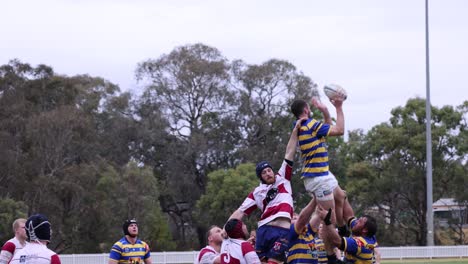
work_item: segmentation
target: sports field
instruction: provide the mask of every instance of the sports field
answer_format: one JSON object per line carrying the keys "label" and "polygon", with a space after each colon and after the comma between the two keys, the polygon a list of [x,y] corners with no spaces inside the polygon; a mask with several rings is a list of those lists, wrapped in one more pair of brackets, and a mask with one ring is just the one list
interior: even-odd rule
{"label": "sports field", "polygon": [[393,260],[382,260],[381,263],[384,264],[403,264],[401,263],[410,264],[429,264],[433,263],[444,264],[468,264],[468,260],[467,258],[461,259],[455,259],[451,258],[453,259],[413,259]]}

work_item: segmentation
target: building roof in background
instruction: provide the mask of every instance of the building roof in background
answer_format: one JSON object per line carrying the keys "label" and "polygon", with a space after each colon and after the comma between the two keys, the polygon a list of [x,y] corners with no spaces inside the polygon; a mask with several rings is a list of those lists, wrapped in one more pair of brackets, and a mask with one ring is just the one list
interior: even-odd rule
{"label": "building roof in background", "polygon": [[433,203],[433,210],[436,211],[458,210],[459,210],[463,208],[454,198],[442,198]]}

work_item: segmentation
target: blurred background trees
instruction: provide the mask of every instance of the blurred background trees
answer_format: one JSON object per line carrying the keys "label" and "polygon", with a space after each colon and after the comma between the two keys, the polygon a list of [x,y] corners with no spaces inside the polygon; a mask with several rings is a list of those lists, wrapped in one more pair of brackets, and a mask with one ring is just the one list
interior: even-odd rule
{"label": "blurred background trees", "polygon": [[[120,91],[118,86],[102,78],[85,75],[66,76],[55,73],[52,67],[44,65],[32,66],[14,59],[0,68],[0,241],[4,242],[12,236],[11,221],[38,212],[48,215],[55,231],[51,246],[60,253],[108,252],[112,244],[122,236],[121,226],[124,220],[135,217],[140,223],[141,237],[147,241],[154,251],[199,249],[203,245],[207,227],[213,224],[222,225],[258,182],[253,165],[260,160],[269,160],[277,169],[280,165],[294,120],[289,110],[290,103],[297,98],[309,99],[318,93],[317,85],[289,62],[273,58],[259,65],[251,65],[239,60],[229,61],[216,48],[201,44],[177,47],[169,53],[141,62],[136,69],[136,75],[145,88],[139,96]],[[377,238],[383,246],[424,244],[426,228],[425,151],[425,100],[411,97],[404,106],[396,106],[389,121],[375,126],[369,131],[349,131],[347,138],[333,138],[329,140],[330,166],[348,195],[356,212],[376,214],[381,227]],[[434,200],[450,196],[466,208],[467,203],[468,164],[467,102],[459,106],[432,107]],[[295,205],[297,212],[309,201],[298,173],[301,165],[296,165],[293,180]],[[465,233],[456,224],[449,224],[454,243],[466,241]],[[250,228],[255,228],[256,215],[246,219]],[[314,110],[315,117],[320,119],[320,113]]]}

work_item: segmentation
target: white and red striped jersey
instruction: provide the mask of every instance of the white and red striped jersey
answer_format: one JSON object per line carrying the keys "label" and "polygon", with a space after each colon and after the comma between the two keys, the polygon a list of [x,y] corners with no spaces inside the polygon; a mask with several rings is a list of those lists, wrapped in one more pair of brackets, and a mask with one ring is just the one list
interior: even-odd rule
{"label": "white and red striped jersey", "polygon": [[[16,237],[13,238],[9,240],[2,246],[0,254],[0,264],[5,264],[9,262],[13,256],[15,252],[23,248],[24,247]],[[26,241],[25,244],[27,243]]]}
{"label": "white and red striped jersey", "polygon": [[221,249],[221,254],[220,258],[221,264],[260,264],[261,262],[253,247],[250,242],[244,240],[236,239],[232,239],[230,238],[223,241]]}
{"label": "white and red striped jersey", "polygon": [[202,248],[199,253],[196,259],[195,264],[213,264],[214,260],[219,254],[214,248],[210,246],[205,246],[207,247]]}
{"label": "white and red striped jersey", "polygon": [[26,245],[23,249],[17,251],[14,255],[10,263],[11,264],[61,264],[60,260],[57,254],[51,250],[47,248],[47,246],[39,243],[31,242]]}
{"label": "white and red striped jersey", "polygon": [[292,174],[292,167],[284,160],[280,169],[275,176],[276,178],[275,183],[270,185],[264,184],[262,183],[251,192],[247,197],[239,208],[242,211],[249,216],[258,207],[262,212],[260,220],[258,223],[258,227],[268,223],[279,217],[285,217],[291,219],[293,212],[293,203],[291,183],[290,182]]}

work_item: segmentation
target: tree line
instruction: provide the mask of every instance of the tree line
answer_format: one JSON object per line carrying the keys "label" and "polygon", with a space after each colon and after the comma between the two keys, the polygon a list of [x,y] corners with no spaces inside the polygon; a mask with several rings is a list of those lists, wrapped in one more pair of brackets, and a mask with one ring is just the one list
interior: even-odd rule
{"label": "tree line", "polygon": [[[261,64],[249,64],[241,60],[228,60],[215,48],[200,43],[173,48],[172,52],[138,63],[135,76],[145,87],[140,95],[121,91],[118,86],[103,78],[86,75],[67,76],[55,73],[52,67],[45,65],[33,66],[15,59],[0,67],[0,241],[4,242],[12,236],[11,224],[14,219],[38,212],[46,214],[52,223],[53,238],[50,246],[60,253],[83,253],[108,252],[112,244],[122,236],[121,226],[124,220],[135,217],[140,223],[140,234],[154,251],[199,249],[202,245],[207,227],[213,224],[222,225],[258,182],[253,165],[260,160],[268,160],[278,167],[281,162],[294,119],[289,110],[290,103],[297,98],[310,98],[318,93],[317,85],[287,60],[271,59]],[[349,139],[338,138],[328,141],[331,169],[347,192],[356,213],[370,212],[377,216],[380,226],[378,238],[382,245],[424,245],[426,232],[425,135],[425,100],[420,98],[410,98],[404,106],[396,106],[389,121],[375,126],[366,133],[362,130],[349,131]],[[458,106],[432,107],[432,129],[434,198],[453,197],[462,204],[468,205],[468,167],[467,163],[468,141],[467,123],[468,101]],[[293,185],[296,210],[300,210],[309,200],[298,174],[301,166],[297,165]],[[454,243],[468,243],[462,228],[453,228],[446,232]],[[247,220],[251,228],[255,228],[255,218],[251,217]]]}

